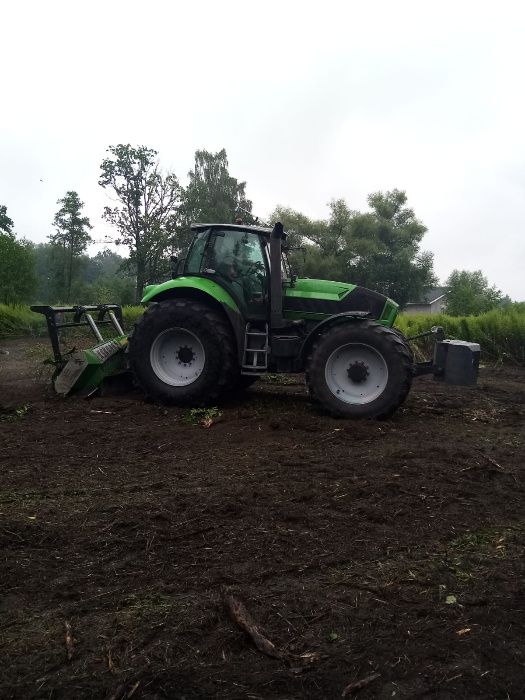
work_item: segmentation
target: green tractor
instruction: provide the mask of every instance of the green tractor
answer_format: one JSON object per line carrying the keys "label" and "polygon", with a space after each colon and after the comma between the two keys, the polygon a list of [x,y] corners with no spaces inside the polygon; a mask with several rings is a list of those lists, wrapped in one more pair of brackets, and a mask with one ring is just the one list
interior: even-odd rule
{"label": "green tractor", "polygon": [[[186,258],[174,261],[172,280],[145,287],[142,302],[148,306],[129,336],[125,352],[114,344],[105,351],[112,363],[107,374],[115,374],[115,355],[130,369],[135,382],[155,401],[180,406],[202,406],[217,403],[268,373],[304,373],[311,398],[332,415],[342,417],[388,417],[405,401],[415,375],[430,373],[452,384],[475,384],[479,361],[479,345],[444,339],[441,329],[432,329],[438,336],[432,361],[416,364],[406,339],[393,327],[399,305],[382,294],[352,284],[295,277],[289,266],[283,227],[279,222],[272,228],[226,224],[192,224],[193,237]],[[73,384],[66,382],[68,389],[87,388],[80,369]],[[53,316],[52,307],[34,307],[48,316],[48,327]],[[116,319],[109,307],[96,307],[102,320],[106,312]],[[85,307],[71,307],[79,319]],[[85,354],[76,357],[77,365],[87,361]],[[94,322],[90,315],[84,312],[89,326]],[[124,340],[120,331],[115,342]],[[87,385],[98,385],[96,378]]]}

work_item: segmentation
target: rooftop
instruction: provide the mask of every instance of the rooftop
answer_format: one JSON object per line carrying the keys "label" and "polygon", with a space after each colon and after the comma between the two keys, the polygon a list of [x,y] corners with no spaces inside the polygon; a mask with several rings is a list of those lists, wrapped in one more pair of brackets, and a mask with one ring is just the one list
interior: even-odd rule
{"label": "rooftop", "polygon": [[412,300],[407,303],[407,305],[414,304],[431,304],[436,301],[445,296],[448,291],[448,287],[433,287],[427,289],[421,296],[421,298],[417,300]]}

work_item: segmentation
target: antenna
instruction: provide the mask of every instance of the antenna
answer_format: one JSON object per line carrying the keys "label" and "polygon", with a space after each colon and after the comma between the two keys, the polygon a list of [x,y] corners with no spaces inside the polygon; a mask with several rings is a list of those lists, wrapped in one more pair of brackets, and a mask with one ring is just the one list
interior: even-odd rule
{"label": "antenna", "polygon": [[264,226],[269,227],[268,223],[264,221],[261,221],[258,216],[254,215],[254,213],[242,207],[237,207],[237,211],[243,212],[247,214],[255,219],[255,225],[257,225],[261,224]]}

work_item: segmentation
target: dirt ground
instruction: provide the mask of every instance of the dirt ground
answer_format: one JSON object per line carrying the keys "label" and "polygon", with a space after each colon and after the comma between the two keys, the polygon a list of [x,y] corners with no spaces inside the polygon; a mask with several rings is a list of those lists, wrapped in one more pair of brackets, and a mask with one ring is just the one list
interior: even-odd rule
{"label": "dirt ground", "polygon": [[[0,354],[0,698],[192,699],[197,698],[259,699],[330,698],[525,698],[525,609],[524,574],[525,370],[483,368],[477,388],[448,388],[428,379],[417,379],[405,405],[390,421],[343,422],[317,414],[309,403],[301,378],[255,384],[244,401],[230,403],[207,429],[194,413],[147,404],[140,395],[64,400],[54,396],[39,366],[42,351],[35,341],[1,341],[10,354]],[[273,644],[266,655],[229,615],[224,602],[228,595],[243,603],[263,636]]]}

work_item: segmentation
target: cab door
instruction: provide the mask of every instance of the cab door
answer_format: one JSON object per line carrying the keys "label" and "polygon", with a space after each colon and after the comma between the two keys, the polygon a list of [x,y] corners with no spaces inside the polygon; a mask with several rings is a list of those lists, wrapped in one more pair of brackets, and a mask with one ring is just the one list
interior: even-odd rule
{"label": "cab door", "polygon": [[268,312],[267,265],[259,236],[255,233],[233,229],[215,229],[210,232],[207,248],[205,254],[204,274],[214,276],[219,283],[226,288],[238,303],[243,312],[248,319],[265,320]]}

